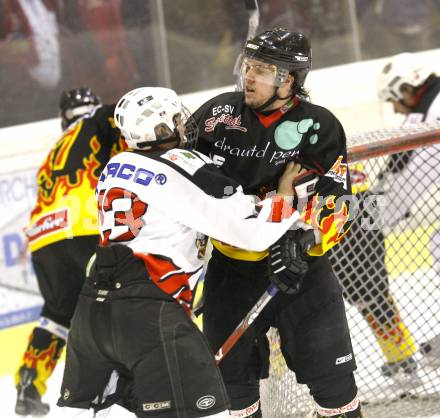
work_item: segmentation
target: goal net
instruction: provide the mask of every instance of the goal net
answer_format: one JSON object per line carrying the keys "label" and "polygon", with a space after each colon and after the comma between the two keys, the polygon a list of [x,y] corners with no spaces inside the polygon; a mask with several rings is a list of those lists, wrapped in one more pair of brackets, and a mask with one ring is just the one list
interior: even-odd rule
{"label": "goal net", "polygon": [[[440,123],[414,125],[365,133],[348,138],[349,168],[355,198],[352,209],[356,214],[350,231],[343,241],[331,250],[330,257],[336,275],[342,287],[357,365],[356,378],[360,396],[367,417],[384,418],[414,417],[440,413],[440,128]],[[297,384],[294,373],[288,370],[280,350],[279,338],[274,328],[268,333],[271,349],[271,362],[270,377],[262,381],[261,396],[264,416],[273,418],[292,417],[304,417],[314,407],[306,386]]]}

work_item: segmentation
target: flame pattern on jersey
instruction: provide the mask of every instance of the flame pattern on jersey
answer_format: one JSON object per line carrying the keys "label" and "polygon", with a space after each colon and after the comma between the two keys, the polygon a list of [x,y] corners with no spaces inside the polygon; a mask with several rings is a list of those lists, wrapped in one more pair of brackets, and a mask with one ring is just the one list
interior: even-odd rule
{"label": "flame pattern on jersey", "polygon": [[94,193],[101,172],[108,160],[114,155],[126,149],[125,141],[120,138],[119,131],[116,127],[112,115],[114,106],[102,106],[92,115],[79,120],[69,129],[65,131],[60,139],[51,150],[37,173],[37,202],[31,213],[31,219],[26,231],[31,251],[35,251],[40,248],[66,238],[77,236],[98,234],[98,227]]}
{"label": "flame pattern on jersey", "polygon": [[337,203],[335,196],[328,196],[322,201],[317,194],[308,205],[306,211],[301,215],[305,222],[320,230],[322,237],[322,243],[308,251],[310,255],[320,255],[324,253],[329,249],[341,241],[350,229],[351,224],[347,222],[349,215],[349,209],[346,202]]}
{"label": "flame pattern on jersey", "polygon": [[167,294],[173,297],[189,312],[193,298],[193,294],[189,283],[190,277],[196,272],[188,273],[184,272],[184,270],[175,265],[171,259],[162,256],[151,254],[135,253],[135,255],[143,260],[147,270],[153,282],[163,291]]}

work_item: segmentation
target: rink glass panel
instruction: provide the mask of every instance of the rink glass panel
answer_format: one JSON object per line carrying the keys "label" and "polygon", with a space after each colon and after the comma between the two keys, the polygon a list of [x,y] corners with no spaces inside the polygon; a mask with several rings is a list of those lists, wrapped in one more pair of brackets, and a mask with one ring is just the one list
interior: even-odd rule
{"label": "rink glass panel", "polygon": [[[129,0],[74,0],[70,1],[48,0],[0,0],[0,96],[2,100],[0,127],[56,117],[60,90],[88,85],[99,94],[106,103],[114,102],[130,89],[144,85],[159,85],[172,87],[180,94],[234,84],[233,67],[247,33],[248,15],[244,0]],[[310,38],[313,49],[313,68],[317,69],[329,66],[385,56],[403,51],[418,51],[437,47],[436,38],[439,33],[440,5],[430,0],[385,2],[382,8],[373,6],[376,2],[360,0],[315,0],[290,0],[259,1],[261,31],[280,25],[293,30],[302,31]]]}

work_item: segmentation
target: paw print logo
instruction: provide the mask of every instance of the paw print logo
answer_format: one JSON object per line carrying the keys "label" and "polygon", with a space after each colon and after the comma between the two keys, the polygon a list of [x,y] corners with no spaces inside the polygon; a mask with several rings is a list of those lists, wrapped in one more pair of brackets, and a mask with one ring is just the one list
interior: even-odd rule
{"label": "paw print logo", "polygon": [[320,122],[314,123],[312,119],[304,119],[299,122],[287,121],[282,123],[276,128],[275,133],[275,142],[281,149],[286,150],[291,150],[297,147],[300,143],[302,139],[304,134],[308,133],[311,128],[314,132],[309,139],[310,144],[316,144],[319,138],[317,132],[320,128]]}

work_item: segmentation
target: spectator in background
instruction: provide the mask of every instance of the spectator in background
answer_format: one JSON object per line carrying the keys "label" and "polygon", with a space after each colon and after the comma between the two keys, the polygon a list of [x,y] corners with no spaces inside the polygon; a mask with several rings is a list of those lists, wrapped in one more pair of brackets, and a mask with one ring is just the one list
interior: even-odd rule
{"label": "spectator in background", "polygon": [[101,91],[105,91],[104,100],[114,100],[121,95],[122,92],[127,91],[133,88],[137,85],[140,78],[137,68],[128,48],[126,40],[126,30],[122,16],[122,0],[102,0],[98,1],[88,0],[78,0],[77,10],[82,24],[82,29],[88,32],[92,41],[96,46],[96,53],[100,56],[101,62],[101,67],[100,71],[93,69],[95,81],[94,85],[97,85]]}
{"label": "spectator in background", "polygon": [[[123,18],[122,1],[118,0],[80,0],[73,2],[64,2],[59,11],[59,20],[63,32],[61,37],[65,77],[69,84],[80,84],[84,82],[95,89],[103,92],[102,96],[103,102],[112,102],[124,92],[134,87],[139,83],[140,76],[137,66],[132,56],[127,40],[127,29]],[[148,10],[148,6],[144,4],[144,15]],[[78,60],[79,55],[82,59]]]}
{"label": "spectator in background", "polygon": [[[0,115],[0,126],[33,121],[52,117],[54,106],[58,98],[60,86],[86,84],[97,90],[104,92],[104,102],[110,102],[138,84],[140,75],[127,42],[127,32],[122,13],[122,2],[118,0],[81,0],[73,2],[63,2],[56,0],[1,0],[0,27],[0,52],[2,59],[0,66],[0,93],[7,100],[8,113]],[[18,92],[27,91],[26,98],[22,98]],[[144,5],[144,14],[148,14],[148,5]],[[140,44],[152,42],[147,38]],[[142,56],[155,54],[151,52]],[[150,59],[148,65],[152,68]]]}
{"label": "spectator in background", "polygon": [[36,205],[31,214],[30,222],[26,230],[33,265],[44,302],[39,323],[31,332],[28,345],[15,376],[17,399],[15,410],[17,415],[46,415],[49,411],[49,405],[41,401],[47,382],[55,367],[65,345],[70,323],[85,276],[86,263],[94,252],[99,238],[94,193],[100,173],[111,156],[124,149],[125,145],[113,120],[114,105],[102,105],[100,98],[86,87],[61,93],[60,105],[63,135],[50,152],[37,173],[38,192]]}
{"label": "spectator in background", "polygon": [[418,51],[431,48],[436,45],[431,41],[431,33],[434,28],[431,19],[436,10],[439,11],[439,5],[433,0],[420,0],[416,1],[410,0],[356,0],[357,12],[362,33],[362,50],[364,58],[373,58],[392,55],[404,50],[411,51]]}
{"label": "spectator in background", "polygon": [[30,1],[8,0],[1,0],[0,21],[0,94],[2,98],[2,103],[8,111],[0,112],[0,127],[49,118],[54,116],[54,111],[59,94],[59,87],[62,78],[61,47],[59,40],[59,27],[56,20],[57,4],[54,0],[34,0]]}
{"label": "spectator in background", "polygon": [[42,88],[52,88],[57,86],[61,77],[61,64],[58,25],[56,17],[56,10],[51,1],[37,0],[22,1],[18,0],[5,0],[2,9],[1,37],[5,39],[7,43],[20,41],[21,46],[25,42],[25,48],[12,45],[9,57],[25,64],[30,75]]}

